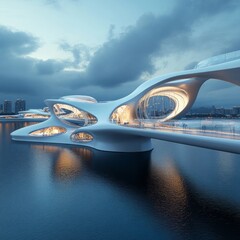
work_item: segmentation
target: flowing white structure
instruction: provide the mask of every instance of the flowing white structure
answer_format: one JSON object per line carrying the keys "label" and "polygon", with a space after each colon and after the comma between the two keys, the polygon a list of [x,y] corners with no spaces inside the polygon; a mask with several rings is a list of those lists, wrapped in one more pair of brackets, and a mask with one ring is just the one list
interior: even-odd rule
{"label": "flowing white structure", "polygon": [[162,123],[188,111],[194,102],[199,90],[203,83],[209,79],[216,79],[240,85],[240,51],[208,59],[199,63],[195,69],[178,72],[164,75],[145,82],[129,95],[118,100],[106,102],[97,102],[93,97],[77,95],[71,96],[66,96],[59,99],[49,99],[45,101],[51,113],[51,117],[44,122],[17,130],[11,134],[13,140],[50,143],[72,144],[92,147],[100,150],[109,151],[128,152],[147,151],[152,149],[151,138],[226,151],[240,153],[240,141],[236,139],[228,139],[213,135],[209,136],[189,134],[179,132],[166,129],[158,128]]}
{"label": "flowing white structure", "polygon": [[31,109],[23,111],[20,111],[18,116],[20,117],[18,118],[31,119],[40,119],[44,120],[50,117],[50,113],[47,107],[43,108],[45,109]]}

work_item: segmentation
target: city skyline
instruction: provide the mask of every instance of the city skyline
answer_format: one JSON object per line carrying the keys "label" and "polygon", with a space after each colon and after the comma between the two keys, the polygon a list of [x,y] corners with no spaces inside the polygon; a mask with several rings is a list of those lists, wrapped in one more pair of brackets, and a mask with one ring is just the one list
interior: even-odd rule
{"label": "city skyline", "polygon": [[165,240],[206,239],[238,239],[240,232],[240,194],[239,190],[240,170],[240,0],[232,0],[56,0],[0,0],[0,175],[1,191],[0,200],[1,212],[0,219],[1,225],[0,240],[69,240],[132,240],[161,239]]}
{"label": "city skyline", "polygon": [[[26,101],[24,99],[18,98],[14,101],[7,99],[3,100],[5,101],[0,101],[0,114],[18,114],[20,110],[21,111],[25,111],[26,109]],[[13,104],[14,102],[14,106]]]}
{"label": "city skyline", "polygon": [[[197,113],[203,113],[210,114],[208,113],[227,114],[231,114],[235,115],[235,114],[240,114],[240,104],[238,105],[229,105],[225,106],[224,104],[216,105],[212,105],[209,103],[208,105],[196,106],[194,104],[186,114]],[[13,100],[8,98],[3,100],[4,101],[0,101],[0,114],[7,113],[5,114],[10,113],[15,114],[19,111],[22,111],[30,109],[26,107],[27,103],[24,99],[20,98],[14,99]],[[172,110],[171,109],[171,105],[168,101],[170,100],[167,100],[167,102],[162,104],[150,104],[149,107],[149,113],[151,110],[156,111],[163,111],[166,107],[166,111]],[[4,112],[4,102],[11,102],[11,107],[12,111],[6,112]],[[16,104],[20,99],[20,102],[24,102],[24,106],[20,104],[20,108],[16,113]],[[39,109],[47,108],[45,107],[47,106],[43,103],[42,107]],[[38,109],[40,108],[34,108],[33,106],[33,109]],[[213,109],[215,109],[215,112],[213,112]],[[238,109],[236,113],[236,109]]]}

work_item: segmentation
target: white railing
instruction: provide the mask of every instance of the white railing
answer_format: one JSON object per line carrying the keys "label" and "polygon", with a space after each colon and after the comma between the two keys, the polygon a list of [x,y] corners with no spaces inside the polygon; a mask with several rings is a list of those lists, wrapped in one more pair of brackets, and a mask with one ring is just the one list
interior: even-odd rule
{"label": "white railing", "polygon": [[154,129],[164,131],[180,132],[183,133],[198,135],[212,136],[221,137],[240,139],[240,120],[238,124],[234,123],[236,122],[224,121],[220,122],[220,121],[215,122],[214,120],[212,121],[203,120],[195,121],[199,123],[197,124],[192,124],[191,121],[181,121],[181,120],[165,122],[164,123],[156,122],[156,121],[136,119],[136,120],[122,124],[118,124],[120,125],[128,127],[140,128],[145,129]]}

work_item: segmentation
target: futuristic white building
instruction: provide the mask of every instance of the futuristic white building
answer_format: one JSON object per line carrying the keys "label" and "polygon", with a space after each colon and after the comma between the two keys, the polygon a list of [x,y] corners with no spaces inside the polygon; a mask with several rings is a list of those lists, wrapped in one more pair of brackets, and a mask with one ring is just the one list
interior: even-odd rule
{"label": "futuristic white building", "polygon": [[45,109],[31,109],[23,111],[20,111],[19,113],[19,117],[21,118],[34,120],[39,119],[45,120],[50,117],[50,113],[47,107],[43,108]]}
{"label": "futuristic white building", "polygon": [[[240,86],[240,51],[238,51],[205,60],[199,63],[195,69],[174,73],[164,75],[145,82],[129,95],[118,100],[106,102],[97,102],[93,97],[77,95],[71,96],[66,96],[59,99],[49,99],[45,101],[51,113],[51,117],[44,122],[17,130],[11,134],[13,140],[50,143],[72,144],[92,147],[99,150],[110,151],[128,152],[147,151],[152,149],[151,138],[163,140],[231,152],[240,153],[240,141],[236,139],[224,138],[214,134],[210,136],[200,135],[196,135],[189,133],[183,133],[166,128],[161,128],[163,123],[189,110],[196,98],[199,90],[203,83],[209,79],[217,79],[235,84]],[[161,106],[162,98],[166,107]]]}

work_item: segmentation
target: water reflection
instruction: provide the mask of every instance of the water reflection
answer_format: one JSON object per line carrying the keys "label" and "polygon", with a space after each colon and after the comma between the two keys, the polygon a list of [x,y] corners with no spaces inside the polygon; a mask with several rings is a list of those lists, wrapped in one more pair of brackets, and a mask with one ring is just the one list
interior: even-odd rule
{"label": "water reflection", "polygon": [[53,171],[55,175],[55,177],[65,181],[76,177],[76,176],[80,175],[81,169],[81,162],[76,155],[75,155],[70,151],[66,149],[65,149],[60,152],[58,157],[54,165],[54,169]]}
{"label": "water reflection", "polygon": [[[12,132],[17,129],[28,126],[36,124],[38,122],[0,122],[0,140],[3,141],[4,143],[12,141],[11,140],[11,135],[10,137],[11,132]],[[4,137],[4,141],[3,140]]]}
{"label": "water reflection", "polygon": [[142,183],[146,183],[146,178],[148,177],[150,160],[150,152],[142,153],[115,153],[99,151],[93,149],[81,147],[62,147],[51,145],[31,144],[31,148],[33,149],[33,158],[42,161],[38,156],[46,155],[52,163],[52,169],[51,169],[53,180],[64,181],[69,180],[81,175],[81,169],[85,169],[86,172],[103,177],[111,181],[122,184],[142,187]]}
{"label": "water reflection", "polygon": [[171,159],[168,159],[169,162],[163,168],[158,166],[152,166],[151,173],[149,178],[148,191],[149,196],[155,207],[158,212],[162,214],[164,211],[170,218],[174,218],[175,223],[180,223],[185,219],[187,206],[188,204],[187,194],[184,181],[179,173],[179,171],[176,167]]}
{"label": "water reflection", "polygon": [[[92,152],[89,150],[84,148],[80,148],[75,151],[69,148],[65,147],[60,147],[52,145],[31,144],[32,154],[33,152],[33,158],[38,161],[43,161],[43,156],[45,155],[44,159],[47,159],[51,162],[50,167],[52,168],[47,171],[52,174],[53,179],[62,182],[68,182],[74,179],[80,175],[83,162],[87,160],[87,159],[91,159]],[[45,163],[45,166],[38,164],[36,171],[41,171],[41,165],[44,169],[47,163]],[[42,156],[39,158],[37,157]]]}
{"label": "water reflection", "polygon": [[149,172],[150,162],[150,158],[151,154],[150,152],[140,153],[115,153],[93,150],[93,157],[91,161],[91,165],[88,165],[88,168],[94,173],[123,187],[127,187],[127,189],[131,188],[136,189],[143,188],[146,184]]}
{"label": "water reflection", "polygon": [[[127,235],[135,225],[141,239],[147,239],[142,237],[154,232],[151,239],[157,239],[160,230],[167,228],[175,234],[178,239],[207,239],[210,235],[211,239],[217,239],[221,236],[230,238],[240,234],[239,227],[240,223],[239,209],[240,195],[238,190],[240,177],[239,171],[240,167],[239,155],[225,153],[177,144],[166,143],[159,141],[154,142],[155,149],[151,152],[139,153],[112,153],[74,146],[9,142],[6,136],[17,126],[11,123],[4,126],[0,124],[1,140],[0,150],[1,156],[0,180],[2,196],[6,201],[0,200],[0,204],[7,206],[8,211],[15,205],[8,206],[10,196],[14,195],[14,199],[21,199],[15,202],[27,202],[26,207],[15,207],[14,214],[22,209],[28,209],[28,204],[33,204],[32,209],[41,215],[43,211],[49,214],[46,218],[48,223],[59,221],[57,216],[62,216],[61,221],[71,222],[70,228],[81,220],[84,227],[77,225],[76,229],[82,232],[85,226],[92,226],[109,231],[100,224],[110,225],[118,230],[120,224]],[[114,236],[110,234],[108,239],[114,239]],[[129,225],[124,222],[131,218]],[[155,226],[154,229],[149,230],[149,226]],[[39,221],[36,223],[43,227]],[[221,199],[221,195],[227,197]],[[234,196],[235,201],[230,197]],[[121,215],[122,211],[126,215]]]}
{"label": "water reflection", "polygon": [[[77,178],[81,185],[81,179],[87,176],[94,177],[98,181],[104,180],[120,189],[126,196],[139,199],[137,201],[142,204],[160,221],[159,224],[164,220],[170,229],[180,236],[185,235],[187,231],[190,235],[199,230],[205,232],[207,227],[214,236],[217,231],[215,224],[218,224],[225,229],[220,231],[224,234],[232,234],[237,232],[236,224],[240,223],[238,216],[234,216],[234,208],[226,208],[226,203],[219,202],[215,200],[202,197],[196,188],[189,180],[184,178],[184,174],[177,164],[175,159],[165,155],[157,164],[151,160],[151,152],[141,153],[108,153],[86,148],[82,148],[72,147],[62,148],[54,146],[42,146],[42,151],[51,154],[51,169],[50,171],[52,180],[62,183],[76,183]],[[224,218],[236,223],[226,229]],[[204,221],[201,226],[192,226],[192,221]],[[41,146],[32,145],[39,150]]]}

